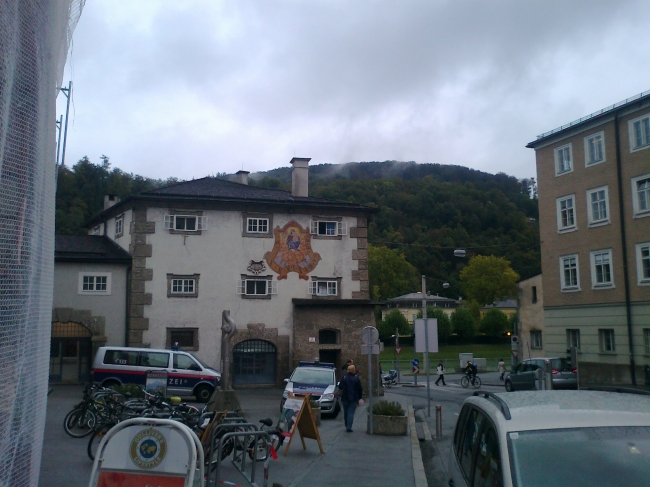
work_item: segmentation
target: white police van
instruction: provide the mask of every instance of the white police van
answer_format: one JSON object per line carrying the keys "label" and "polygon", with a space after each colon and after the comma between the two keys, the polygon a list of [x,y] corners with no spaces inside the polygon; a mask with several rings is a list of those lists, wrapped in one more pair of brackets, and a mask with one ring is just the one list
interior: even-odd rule
{"label": "white police van", "polygon": [[341,407],[338,395],[335,394],[337,386],[336,369],[333,363],[311,362],[303,362],[301,361],[289,378],[285,380],[286,385],[281,403],[281,411],[289,393],[298,396],[310,395],[312,400],[318,401],[321,409],[321,414],[336,417],[340,411]]}
{"label": "white police van", "polygon": [[147,371],[166,371],[168,375],[167,392],[172,395],[186,396],[193,395],[200,401],[206,402],[211,396],[221,378],[221,373],[204,364],[197,358],[188,352],[159,349],[120,347],[100,347],[97,352],[91,372],[93,381],[109,388],[115,385],[132,384],[145,385]]}

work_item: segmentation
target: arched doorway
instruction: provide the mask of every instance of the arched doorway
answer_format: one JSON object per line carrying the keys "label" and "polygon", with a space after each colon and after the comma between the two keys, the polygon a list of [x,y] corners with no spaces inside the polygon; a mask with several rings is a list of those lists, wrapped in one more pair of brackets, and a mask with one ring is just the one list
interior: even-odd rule
{"label": "arched doorway", "polygon": [[274,344],[263,340],[251,339],[236,344],[233,349],[233,385],[266,384],[275,384],[276,380],[276,372],[277,350]]}
{"label": "arched doorway", "polygon": [[76,322],[53,322],[52,327],[50,358],[50,369],[49,378],[50,382],[87,382],[90,378],[90,374],[92,355],[91,331],[86,327]]}

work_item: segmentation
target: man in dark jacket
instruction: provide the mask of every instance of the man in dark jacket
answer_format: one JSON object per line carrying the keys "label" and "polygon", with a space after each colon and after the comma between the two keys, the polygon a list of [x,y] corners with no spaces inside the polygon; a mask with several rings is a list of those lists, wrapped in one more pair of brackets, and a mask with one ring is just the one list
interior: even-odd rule
{"label": "man in dark jacket", "polygon": [[347,373],[340,382],[338,387],[341,391],[341,400],[343,404],[345,426],[347,432],[352,432],[352,426],[357,405],[359,404],[362,398],[362,388],[361,383],[356,374],[356,369],[354,365],[350,365],[347,370]]}

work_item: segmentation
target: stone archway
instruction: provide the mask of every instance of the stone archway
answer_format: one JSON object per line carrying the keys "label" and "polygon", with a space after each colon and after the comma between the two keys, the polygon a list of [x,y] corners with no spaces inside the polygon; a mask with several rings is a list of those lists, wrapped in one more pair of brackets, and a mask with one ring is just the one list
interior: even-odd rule
{"label": "stone archway", "polygon": [[69,383],[86,382],[90,380],[90,373],[93,359],[98,348],[106,343],[104,317],[91,316],[91,310],[77,310],[70,308],[55,308],[53,311],[51,337],[49,382],[64,382]]}
{"label": "stone archway", "polygon": [[[245,353],[245,341],[252,345],[260,346],[259,351],[255,352],[255,348],[251,349],[254,353],[266,353],[266,360],[271,360],[271,346],[275,349],[274,377],[272,378],[269,374],[264,383],[266,385],[271,385],[282,386],[284,377],[288,377],[289,371],[289,348],[290,336],[278,335],[278,328],[267,328],[264,323],[249,323],[245,329],[238,329],[232,339],[233,353],[233,360],[235,359],[234,353],[241,349],[241,353]],[[252,382],[242,383],[238,383],[235,377],[235,364],[233,363],[232,375],[234,387],[254,384]],[[261,381],[255,384],[262,385]],[[253,343],[253,341],[258,342],[264,343]]]}

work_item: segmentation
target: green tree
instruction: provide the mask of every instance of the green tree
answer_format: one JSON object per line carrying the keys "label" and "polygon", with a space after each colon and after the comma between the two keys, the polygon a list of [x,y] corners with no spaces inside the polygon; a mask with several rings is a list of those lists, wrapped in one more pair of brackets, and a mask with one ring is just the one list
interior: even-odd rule
{"label": "green tree", "polygon": [[377,300],[382,300],[402,295],[411,292],[418,287],[419,275],[415,267],[409,263],[399,251],[381,246],[374,246],[370,245],[368,249],[368,259],[370,287],[373,291],[373,298]]}
{"label": "green tree", "polygon": [[[436,318],[438,325],[438,337],[439,343],[447,343],[452,331],[451,321],[449,315],[446,314],[442,309],[433,307],[427,307],[427,318]],[[420,310],[417,317],[422,319],[422,311]]]}
{"label": "green tree", "polygon": [[471,259],[468,265],[461,271],[460,277],[463,289],[466,295],[470,299],[475,299],[482,305],[490,304],[499,299],[514,296],[516,292],[516,284],[519,279],[519,275],[510,267],[509,261],[502,257],[490,256],[476,256]]}
{"label": "green tree", "polygon": [[507,315],[498,309],[490,309],[485,314],[480,323],[479,331],[487,336],[498,337],[502,336],[509,328],[509,321]]}
{"label": "green tree", "polygon": [[518,318],[518,314],[517,313],[513,313],[508,316],[509,325],[509,329],[508,330],[513,332],[514,333],[517,329]]}
{"label": "green tree", "polygon": [[471,314],[470,310],[466,307],[460,306],[453,311],[451,315],[451,322],[454,333],[463,341],[469,340],[475,336],[476,332],[476,327],[474,319]]}
{"label": "green tree", "polygon": [[464,305],[470,310],[470,312],[475,322],[475,326],[478,327],[481,319],[481,305],[474,298]]}
{"label": "green tree", "polygon": [[399,335],[408,335],[412,334],[412,327],[402,313],[397,309],[393,309],[385,318],[385,319],[378,324],[378,329],[380,340],[385,341],[389,340],[396,330],[398,330]]}

